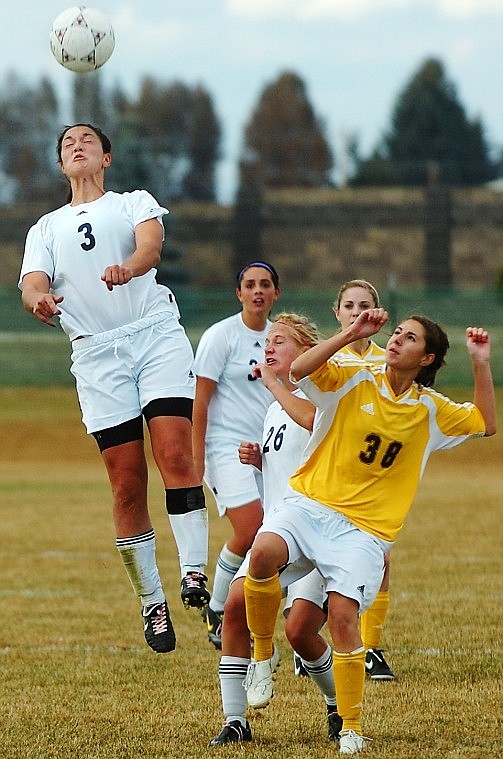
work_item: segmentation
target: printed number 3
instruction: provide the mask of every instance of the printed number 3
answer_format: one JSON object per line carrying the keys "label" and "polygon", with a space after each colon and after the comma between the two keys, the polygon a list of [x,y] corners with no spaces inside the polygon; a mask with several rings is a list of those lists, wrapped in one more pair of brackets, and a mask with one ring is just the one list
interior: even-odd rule
{"label": "printed number 3", "polygon": [[88,251],[92,250],[96,246],[96,241],[94,236],[92,233],[92,227],[90,223],[85,223],[78,227],[78,232],[84,234],[85,242],[80,243],[83,250]]}

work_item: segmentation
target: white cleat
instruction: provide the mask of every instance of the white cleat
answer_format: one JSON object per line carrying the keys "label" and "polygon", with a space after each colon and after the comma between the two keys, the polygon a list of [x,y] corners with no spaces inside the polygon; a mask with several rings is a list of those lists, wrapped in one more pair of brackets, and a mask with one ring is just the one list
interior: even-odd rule
{"label": "white cleat", "polygon": [[249,665],[246,677],[243,684],[247,695],[248,706],[255,709],[263,708],[267,706],[273,695],[273,673],[274,657],[263,661],[257,661],[252,659]]}
{"label": "white cleat", "polygon": [[339,752],[346,755],[355,754],[363,750],[365,746],[365,741],[370,740],[370,739],[360,735],[352,730],[341,730],[340,735]]}

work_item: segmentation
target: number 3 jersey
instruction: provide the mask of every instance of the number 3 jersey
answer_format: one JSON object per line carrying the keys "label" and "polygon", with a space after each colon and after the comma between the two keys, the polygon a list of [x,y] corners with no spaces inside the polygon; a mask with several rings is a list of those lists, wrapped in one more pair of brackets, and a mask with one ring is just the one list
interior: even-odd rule
{"label": "number 3 jersey", "polygon": [[133,278],[127,285],[115,287],[110,292],[101,278],[107,266],[123,264],[135,251],[135,229],[138,224],[154,218],[162,225],[162,217],[167,211],[145,190],[121,193],[107,192],[97,200],[74,206],[68,204],[43,216],[28,232],[20,278],[20,287],[24,275],[38,270],[46,273],[51,283],[51,293],[65,298],[60,305],[61,312],[60,321],[63,329],[71,339],[84,335],[92,335],[110,330],[150,315],[174,309],[179,317],[171,290],[155,282],[156,269],[152,269],[144,275]]}
{"label": "number 3 jersey", "polygon": [[470,437],[484,435],[485,427],[482,415],[472,403],[456,403],[432,389],[414,383],[405,393],[395,397],[385,373],[387,367],[356,361],[352,362],[333,359],[297,383],[317,408],[314,429],[303,456],[303,462],[290,480],[290,486],[295,490],[346,515],[356,526],[387,541],[393,542],[404,523],[431,451],[454,447]]}

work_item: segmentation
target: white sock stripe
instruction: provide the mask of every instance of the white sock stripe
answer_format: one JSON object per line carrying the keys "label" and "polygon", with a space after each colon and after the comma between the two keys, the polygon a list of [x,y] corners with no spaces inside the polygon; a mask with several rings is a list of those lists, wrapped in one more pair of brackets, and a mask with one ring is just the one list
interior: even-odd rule
{"label": "white sock stripe", "polygon": [[224,663],[220,662],[218,671],[221,678],[227,678],[234,677],[244,679],[247,673],[248,664],[232,663]]}
{"label": "white sock stripe", "polygon": [[220,554],[217,561],[217,566],[222,570],[227,573],[231,574],[234,576],[239,568],[240,565],[238,566],[228,563],[223,560]]}
{"label": "white sock stripe", "polygon": [[150,531],[134,536],[122,538],[116,538],[116,544],[117,548],[127,547],[147,542],[155,539],[154,529],[150,530]]}

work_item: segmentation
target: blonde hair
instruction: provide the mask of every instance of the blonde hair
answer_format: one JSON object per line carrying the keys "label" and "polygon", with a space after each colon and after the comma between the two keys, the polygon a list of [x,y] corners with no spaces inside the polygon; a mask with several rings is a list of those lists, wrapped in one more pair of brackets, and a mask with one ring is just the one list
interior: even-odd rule
{"label": "blonde hair", "polygon": [[355,279],[344,283],[340,289],[337,298],[334,302],[333,307],[336,311],[339,309],[343,294],[348,289],[354,287],[359,287],[368,291],[374,302],[374,307],[377,308],[380,306],[380,300],[379,295],[375,287],[368,281],[361,279]]}
{"label": "blonde hair", "polygon": [[276,315],[271,329],[277,324],[282,324],[289,328],[295,341],[301,346],[309,348],[317,344],[320,339],[317,327],[315,323],[311,321],[305,316],[300,314],[287,312],[283,312]]}

